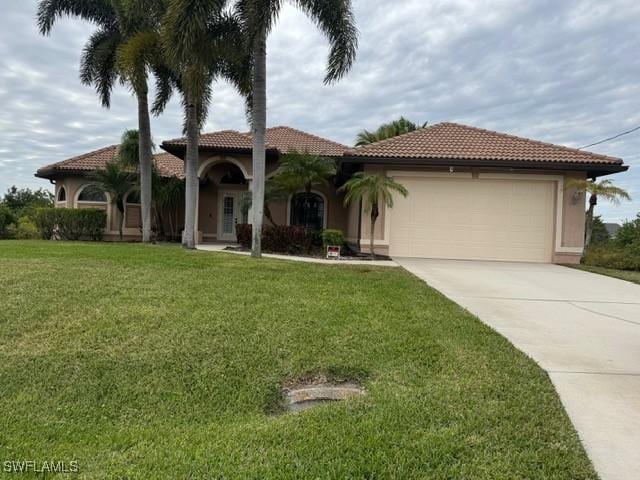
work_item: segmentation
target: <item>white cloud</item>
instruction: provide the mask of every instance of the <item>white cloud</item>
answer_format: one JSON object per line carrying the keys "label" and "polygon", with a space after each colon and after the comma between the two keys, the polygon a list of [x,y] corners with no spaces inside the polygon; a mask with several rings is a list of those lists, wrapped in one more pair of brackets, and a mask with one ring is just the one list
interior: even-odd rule
{"label": "white cloud", "polygon": [[[640,35],[636,32],[640,19],[640,4],[632,0],[439,0],[400,0],[391,3],[381,0],[353,0],[361,35],[357,62],[350,74],[338,84],[326,86],[322,84],[328,47],[313,23],[292,7],[286,7],[268,43],[268,108],[270,125],[287,124],[349,144],[360,129],[372,128],[401,114],[420,122],[456,121],[572,146],[582,146],[640,124]],[[81,48],[94,27],[69,19],[56,24],[50,37],[40,37],[35,26],[36,1],[0,0],[4,12],[0,22],[0,105],[0,193],[13,184],[48,187],[48,183],[32,177],[37,167],[118,141],[123,130],[137,125],[135,100],[125,88],[115,91],[111,110],[103,110],[93,90],[79,83],[78,67]],[[599,152],[624,158],[633,169],[615,177],[616,182],[630,190],[636,200],[618,207],[599,205],[599,210],[609,221],[633,217],[640,209],[640,132],[593,148]],[[244,103],[229,84],[216,84],[206,130],[226,128],[246,129]],[[174,99],[163,116],[151,122],[155,141],[180,135],[183,117],[178,100]]]}

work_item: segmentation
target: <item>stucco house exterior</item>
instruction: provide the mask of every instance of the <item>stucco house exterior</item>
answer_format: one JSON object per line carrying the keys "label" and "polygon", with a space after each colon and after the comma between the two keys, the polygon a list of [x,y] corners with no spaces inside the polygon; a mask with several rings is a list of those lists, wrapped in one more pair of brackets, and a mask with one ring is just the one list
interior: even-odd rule
{"label": "stucco house exterior", "polygon": [[[275,127],[267,129],[267,176],[276,172],[280,157],[293,149],[334,158],[339,168],[332,185],[314,190],[313,216],[317,228],[335,228],[343,231],[348,241],[366,251],[370,235],[368,215],[360,205],[343,206],[343,196],[337,189],[356,171],[381,172],[393,177],[409,190],[408,198],[396,197],[393,209],[382,208],[374,236],[376,251],[395,256],[539,262],[578,263],[583,249],[585,210],[585,195],[564,187],[568,178],[592,178],[628,170],[621,159],[453,123],[441,123],[363,147],[353,148],[289,127]],[[242,197],[252,189],[251,134],[228,130],[201,135],[199,147],[199,183],[197,229],[199,242],[235,241],[235,224],[248,222],[249,217],[242,208]],[[83,196],[87,172],[116,157],[117,145],[41,168],[36,175],[55,182],[56,206],[109,208],[107,199],[97,202]],[[155,156],[156,165],[163,175],[182,176],[186,142],[183,138],[164,141],[161,146],[166,153]],[[285,202],[270,207],[277,224],[297,224],[300,218],[300,197],[294,194]],[[127,235],[132,239],[140,236],[139,205],[131,201],[126,214]],[[117,212],[111,207],[106,235],[113,239]]]}

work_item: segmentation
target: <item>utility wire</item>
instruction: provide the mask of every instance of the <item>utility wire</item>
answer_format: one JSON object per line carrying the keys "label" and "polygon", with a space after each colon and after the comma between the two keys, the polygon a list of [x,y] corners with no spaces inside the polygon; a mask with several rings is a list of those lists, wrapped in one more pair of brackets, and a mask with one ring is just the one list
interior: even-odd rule
{"label": "utility wire", "polygon": [[581,149],[587,148],[607,142],[618,138],[623,136],[634,132],[640,130],[640,126],[638,126],[634,128],[611,137],[598,141],[588,145],[577,148],[580,150]]}

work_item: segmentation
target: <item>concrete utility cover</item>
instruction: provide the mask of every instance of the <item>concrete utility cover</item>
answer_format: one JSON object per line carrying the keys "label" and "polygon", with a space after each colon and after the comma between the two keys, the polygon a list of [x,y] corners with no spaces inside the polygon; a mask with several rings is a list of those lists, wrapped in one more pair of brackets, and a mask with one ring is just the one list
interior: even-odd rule
{"label": "concrete utility cover", "polygon": [[549,375],[602,480],[627,480],[640,477],[640,285],[608,277],[550,264],[542,264],[394,258],[405,268],[471,312],[508,339],[518,348],[534,359]]}
{"label": "concrete utility cover", "polygon": [[324,384],[314,384],[310,385],[285,388],[286,402],[287,410],[292,411],[301,411],[324,403],[343,400],[365,394],[363,389],[357,385],[352,383],[336,384],[322,383]]}

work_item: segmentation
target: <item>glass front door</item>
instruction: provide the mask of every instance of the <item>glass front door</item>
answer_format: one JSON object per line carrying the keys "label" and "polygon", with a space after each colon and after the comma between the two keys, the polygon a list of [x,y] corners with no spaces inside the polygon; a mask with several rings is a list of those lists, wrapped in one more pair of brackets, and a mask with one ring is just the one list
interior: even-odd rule
{"label": "glass front door", "polygon": [[218,239],[224,241],[236,241],[235,226],[238,221],[239,206],[238,203],[238,193],[234,192],[226,192],[222,194],[220,213],[221,213],[221,221]]}

